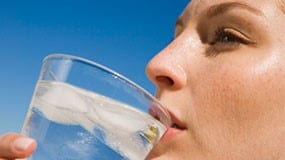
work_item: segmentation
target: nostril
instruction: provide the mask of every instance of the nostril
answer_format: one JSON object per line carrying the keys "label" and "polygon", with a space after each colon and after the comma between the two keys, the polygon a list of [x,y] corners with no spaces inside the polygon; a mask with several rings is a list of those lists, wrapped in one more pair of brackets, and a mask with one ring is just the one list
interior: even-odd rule
{"label": "nostril", "polygon": [[158,76],[157,75],[156,80],[158,83],[159,84],[165,86],[173,86],[174,85],[174,81],[169,77],[165,76]]}

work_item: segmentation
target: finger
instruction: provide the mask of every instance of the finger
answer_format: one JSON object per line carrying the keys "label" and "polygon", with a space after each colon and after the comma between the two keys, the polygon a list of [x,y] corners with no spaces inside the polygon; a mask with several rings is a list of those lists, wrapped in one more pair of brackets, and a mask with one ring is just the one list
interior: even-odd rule
{"label": "finger", "polygon": [[0,136],[0,157],[2,158],[11,159],[20,158],[24,158],[30,156],[35,149],[36,147],[36,143],[33,139],[25,137],[22,135],[14,133],[9,133],[2,136]]}

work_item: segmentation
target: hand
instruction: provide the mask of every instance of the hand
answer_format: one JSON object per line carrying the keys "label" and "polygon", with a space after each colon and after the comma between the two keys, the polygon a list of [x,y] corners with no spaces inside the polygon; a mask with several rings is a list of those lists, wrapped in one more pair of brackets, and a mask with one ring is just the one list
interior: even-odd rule
{"label": "hand", "polygon": [[35,140],[31,139],[19,134],[15,133],[10,133],[0,136],[0,160],[13,160],[19,158],[25,158],[31,155],[32,153],[36,148],[36,144]]}

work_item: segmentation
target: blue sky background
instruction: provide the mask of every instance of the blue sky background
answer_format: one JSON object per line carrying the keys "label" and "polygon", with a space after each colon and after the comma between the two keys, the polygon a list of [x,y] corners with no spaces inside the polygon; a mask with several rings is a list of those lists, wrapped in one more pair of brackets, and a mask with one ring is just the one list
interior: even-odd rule
{"label": "blue sky background", "polygon": [[0,1],[0,74],[0,134],[11,131],[20,132],[33,92],[40,70],[42,59],[47,55],[51,53],[66,53],[84,57],[105,65],[121,73],[153,93],[155,89],[151,83],[146,77],[144,69],[148,61],[158,52],[172,39],[175,21],[182,11],[188,2],[188,0],[84,0],[55,0],[43,1],[29,0],[25,1],[15,0],[5,1]]}

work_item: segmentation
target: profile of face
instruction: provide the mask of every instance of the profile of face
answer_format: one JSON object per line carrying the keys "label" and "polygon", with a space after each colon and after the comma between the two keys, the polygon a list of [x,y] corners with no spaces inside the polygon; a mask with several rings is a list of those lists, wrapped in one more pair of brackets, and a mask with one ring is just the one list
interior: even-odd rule
{"label": "profile of face", "polygon": [[173,160],[180,159],[212,159],[223,159],[262,160],[285,159],[285,22],[284,1],[280,0],[193,0],[188,5],[177,21],[175,29],[175,38],[170,44],[150,61],[146,70],[148,76],[157,86],[156,96],[169,111],[173,120],[173,124],[163,139],[149,155],[149,159],[169,159]]}

